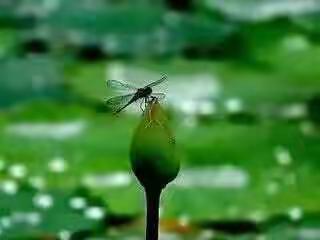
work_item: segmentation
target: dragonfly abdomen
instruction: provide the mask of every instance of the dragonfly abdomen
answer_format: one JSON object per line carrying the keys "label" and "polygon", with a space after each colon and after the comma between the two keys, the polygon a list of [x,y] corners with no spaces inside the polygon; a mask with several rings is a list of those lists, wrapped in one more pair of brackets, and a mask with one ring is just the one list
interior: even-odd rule
{"label": "dragonfly abdomen", "polygon": [[137,97],[138,98],[145,98],[151,95],[152,91],[152,88],[150,87],[144,87],[146,88],[142,88],[138,89],[137,93],[135,94]]}

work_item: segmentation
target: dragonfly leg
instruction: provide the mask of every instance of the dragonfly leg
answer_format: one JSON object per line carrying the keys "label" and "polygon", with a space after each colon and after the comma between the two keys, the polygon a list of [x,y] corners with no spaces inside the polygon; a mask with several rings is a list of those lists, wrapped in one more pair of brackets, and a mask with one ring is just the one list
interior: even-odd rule
{"label": "dragonfly leg", "polygon": [[[146,107],[147,110],[148,108],[148,112],[149,122],[147,126],[147,128],[150,124],[151,126],[152,121],[152,117],[151,113],[152,109],[151,107],[147,108],[147,106]],[[148,99],[149,98],[145,98],[145,103],[146,105],[149,104],[150,103]]]}
{"label": "dragonfly leg", "polygon": [[144,98],[145,108],[148,112],[148,118],[149,122],[146,124],[145,128],[151,127],[150,126],[152,122],[152,117],[151,112],[152,110],[150,106],[149,109],[147,105],[151,103],[152,104],[148,97],[146,97]]}
{"label": "dragonfly leg", "polygon": [[[149,122],[146,126],[146,128],[150,126],[153,121],[154,121],[159,125],[162,127],[163,127],[163,126],[160,121],[159,122],[156,118],[155,120],[153,119],[152,118],[152,107],[147,108],[147,107],[145,108],[149,110],[148,111]],[[146,104],[150,104],[150,105],[155,103],[157,99],[156,97],[150,96],[149,98],[145,98],[145,100]]]}
{"label": "dragonfly leg", "polygon": [[144,103],[144,101],[141,101],[140,104],[140,108],[143,113],[144,110],[142,106]]}

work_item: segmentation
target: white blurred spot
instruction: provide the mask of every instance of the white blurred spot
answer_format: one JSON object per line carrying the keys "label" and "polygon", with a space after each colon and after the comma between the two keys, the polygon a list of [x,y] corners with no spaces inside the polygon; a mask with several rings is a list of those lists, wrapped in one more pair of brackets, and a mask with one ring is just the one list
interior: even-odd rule
{"label": "white blurred spot", "polygon": [[318,0],[272,0],[250,1],[228,0],[218,0],[214,1],[210,0],[206,0],[205,3],[210,7],[224,14],[229,15],[232,19],[236,19],[254,21],[261,21],[271,19],[275,17],[297,15],[310,13],[314,13],[320,10]]}
{"label": "white blurred spot", "polygon": [[105,215],[105,210],[101,207],[89,207],[85,209],[84,213],[85,217],[86,217],[93,220],[101,220]]}
{"label": "white blurred spot", "polygon": [[20,179],[26,176],[27,172],[27,169],[25,165],[21,164],[15,164],[9,167],[9,174],[14,178]]}
{"label": "white blurred spot", "polygon": [[33,138],[47,138],[52,139],[61,140],[77,136],[81,134],[84,130],[86,126],[86,122],[78,120],[80,121],[69,122],[63,123],[27,123],[11,124],[5,129],[8,134],[16,135],[24,137]]}
{"label": "white blurred spot", "polygon": [[196,116],[189,115],[189,116],[184,117],[183,122],[182,122],[184,126],[191,128],[196,127],[198,123],[198,118],[197,120]]}
{"label": "white blurred spot", "polygon": [[211,115],[216,113],[217,109],[216,110],[216,106],[213,101],[207,100],[194,100],[191,99],[181,102],[180,111],[181,111],[185,114],[190,115]]}
{"label": "white blurred spot", "polygon": [[181,170],[180,173],[174,183],[176,186],[184,188],[198,187],[207,188],[243,188],[247,186],[249,182],[249,178],[248,173],[244,170],[237,167],[231,166],[223,166],[219,167],[209,167],[197,168]]}
{"label": "white blurred spot", "polygon": [[106,80],[126,80],[125,69],[126,71],[125,65],[122,65],[124,64],[118,62],[114,62],[109,64],[106,70]]}
{"label": "white blurred spot", "polygon": [[306,117],[307,113],[307,109],[305,104],[301,103],[295,103],[297,104],[292,104],[288,106],[287,106],[282,110],[282,114],[284,118],[291,119],[300,119]]}
{"label": "white blurred spot", "polygon": [[201,230],[200,236],[196,239],[199,240],[210,240],[214,239],[215,235],[214,231],[212,230],[203,230],[202,232]]}
{"label": "white blurred spot", "polygon": [[195,115],[197,112],[197,106],[195,101],[191,100],[187,100],[181,103],[180,110],[186,114],[193,115]]}
{"label": "white blurred spot", "polygon": [[86,186],[95,188],[112,187],[124,187],[129,186],[132,182],[133,180],[132,175],[126,172],[115,172],[113,173],[102,175],[89,175],[84,177],[83,182]]}
{"label": "white blurred spot", "polygon": [[29,224],[34,226],[40,224],[41,222],[41,216],[40,214],[36,212],[31,212],[33,213],[29,213],[26,218],[26,220]]}
{"label": "white blurred spot", "polygon": [[49,12],[56,10],[60,5],[61,1],[60,3],[60,0],[44,0],[43,3],[43,7]]}
{"label": "white blurred spot", "polygon": [[1,183],[1,188],[3,192],[10,195],[14,195],[16,194],[18,190],[18,186],[17,182],[16,182],[12,180],[6,180]]}
{"label": "white blurred spot", "polygon": [[45,180],[43,177],[39,176],[33,176],[29,178],[28,181],[31,186],[39,190],[43,189],[45,186],[46,185]]}
{"label": "white blurred spot", "polygon": [[267,217],[265,213],[264,212],[260,210],[255,210],[257,211],[252,212],[249,216],[250,219],[256,222],[261,222],[267,219],[265,218]]}
{"label": "white blurred spot", "polygon": [[286,166],[290,165],[292,162],[292,157],[288,149],[282,146],[277,146],[274,151],[277,162],[281,165]]}
{"label": "white blurred spot", "polygon": [[37,17],[47,17],[49,13],[55,10],[59,7],[60,3],[60,0],[43,0],[41,1],[37,1],[37,4],[36,4],[31,1],[24,1],[18,5],[17,9],[17,13],[19,14],[26,15],[34,15]]}
{"label": "white blurred spot", "polygon": [[14,212],[11,217],[12,221],[15,223],[22,224],[20,223],[25,223],[29,224],[33,226],[39,225],[41,222],[41,217],[40,213],[36,212]]}
{"label": "white blurred spot", "polygon": [[266,235],[262,234],[259,234],[256,238],[255,240],[267,240],[268,239]]}
{"label": "white blurred spot", "polygon": [[308,227],[300,229],[299,228],[297,235],[297,239],[310,240],[319,240],[320,232],[320,228],[315,228],[317,227],[311,228],[313,227]]}
{"label": "white blurred spot", "polygon": [[48,194],[44,194],[40,193],[36,195],[35,195],[33,199],[33,202],[35,206],[40,208],[47,209],[53,206],[54,201],[52,196]]}
{"label": "white blurred spot", "polygon": [[290,209],[288,213],[289,216],[292,221],[299,221],[303,216],[303,212],[301,208],[299,207],[294,207]]}
{"label": "white blurred spot", "polygon": [[71,232],[66,230],[63,230],[59,232],[58,235],[59,240],[67,240],[71,239]]}
{"label": "white blurred spot", "polygon": [[216,113],[217,109],[216,110],[216,105],[212,102],[208,101],[204,101],[199,104],[199,113],[203,115],[210,115]]}
{"label": "white blurred spot", "polygon": [[82,209],[86,207],[87,205],[86,199],[82,197],[72,197],[70,200],[69,204],[71,208],[79,210],[80,209]]}
{"label": "white blurred spot", "polygon": [[57,173],[62,173],[66,171],[68,167],[67,163],[63,157],[56,157],[54,158],[48,163],[48,167],[50,171]]}
{"label": "white blurred spot", "polygon": [[213,100],[219,96],[221,91],[221,87],[219,81],[211,74],[193,74],[191,75],[176,75],[170,76],[170,87],[166,98],[169,105],[181,112],[185,114],[214,114],[216,111],[216,107]]}
{"label": "white blurred spot", "polygon": [[232,99],[228,99],[225,103],[225,106],[226,110],[230,113],[237,113],[242,111],[244,107],[243,108],[243,104],[242,101],[238,98],[230,98]]}
{"label": "white blurred spot", "polygon": [[12,223],[11,219],[8,217],[1,217],[0,219],[0,223],[2,227],[2,228],[6,229],[11,227]]}

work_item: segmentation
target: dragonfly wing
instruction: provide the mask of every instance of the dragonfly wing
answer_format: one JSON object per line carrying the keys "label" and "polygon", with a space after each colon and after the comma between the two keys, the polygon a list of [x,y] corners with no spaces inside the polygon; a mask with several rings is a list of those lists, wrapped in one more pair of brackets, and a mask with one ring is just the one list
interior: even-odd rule
{"label": "dragonfly wing", "polygon": [[127,94],[129,95],[125,95],[113,97],[105,100],[105,102],[106,106],[112,110],[112,112],[117,112],[123,108],[133,99],[134,95],[135,94]]}
{"label": "dragonfly wing", "polygon": [[147,87],[151,87],[151,88],[158,85],[163,82],[167,80],[167,76],[163,76],[162,78],[151,83],[146,86]]}
{"label": "dragonfly wing", "polygon": [[135,90],[139,89],[134,86],[130,84],[123,82],[115,80],[107,80],[107,87],[113,90],[118,91],[137,91]]}

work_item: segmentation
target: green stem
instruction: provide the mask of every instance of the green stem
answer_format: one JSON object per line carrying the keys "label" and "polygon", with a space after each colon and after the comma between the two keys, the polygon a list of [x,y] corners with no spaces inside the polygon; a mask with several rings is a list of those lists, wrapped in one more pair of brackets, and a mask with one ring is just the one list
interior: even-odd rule
{"label": "green stem", "polygon": [[158,240],[159,224],[159,204],[160,200],[161,190],[157,189],[158,190],[152,189],[153,190],[147,189],[145,190],[146,198],[146,208],[147,212],[146,221],[146,240]]}

